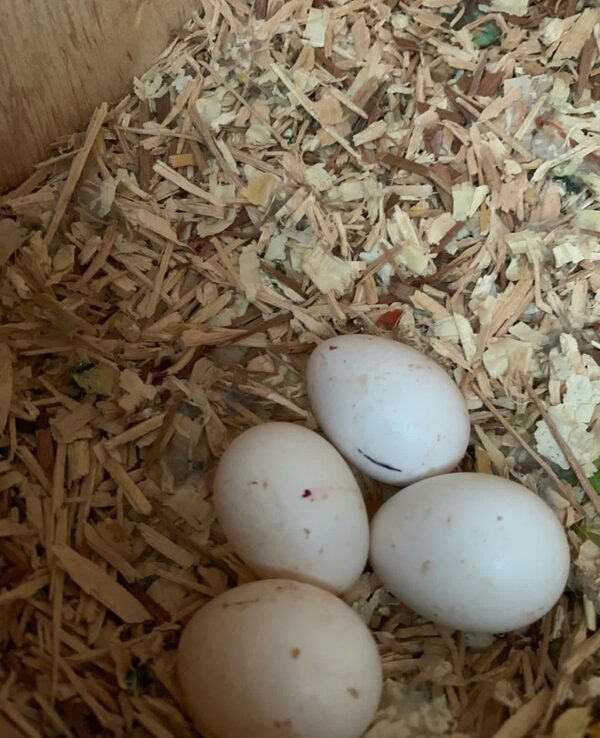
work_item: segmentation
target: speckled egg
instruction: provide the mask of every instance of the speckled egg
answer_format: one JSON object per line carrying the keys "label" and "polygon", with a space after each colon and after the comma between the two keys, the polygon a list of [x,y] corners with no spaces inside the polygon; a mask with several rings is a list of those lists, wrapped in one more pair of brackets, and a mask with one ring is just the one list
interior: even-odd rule
{"label": "speckled egg", "polygon": [[307,584],[283,580],[267,580],[244,585],[221,594],[194,615],[182,634],[178,652],[178,674],[188,708],[200,729],[208,730],[218,738],[360,738],[374,717],[381,696],[382,672],[379,654],[371,633],[355,612],[332,594]]}
{"label": "speckled egg", "polygon": [[432,360],[410,347],[396,341],[368,335],[348,335],[325,340],[311,355],[307,369],[307,387],[313,410],[325,434],[347,459],[368,476],[392,485],[406,485],[418,480],[452,470],[464,455],[470,437],[470,424],[466,405],[461,393],[449,375]]}
{"label": "speckled egg", "polygon": [[357,580],[364,568],[368,553],[369,526],[363,497],[352,472],[338,451],[321,436],[301,426],[282,422],[270,422],[248,429],[234,440],[220,460],[214,482],[214,500],[218,519],[227,538],[236,552],[259,577],[283,577],[312,583],[337,593],[345,591]]}
{"label": "speckled egg", "polygon": [[438,476],[411,485],[389,499],[379,510],[372,521],[370,559],[374,570],[389,591],[406,604],[425,617],[455,629],[487,633],[506,632],[527,626],[547,613],[560,597],[566,583],[570,564],[569,549],[565,533],[554,512],[541,498],[523,486],[493,475],[473,473],[458,473]]}

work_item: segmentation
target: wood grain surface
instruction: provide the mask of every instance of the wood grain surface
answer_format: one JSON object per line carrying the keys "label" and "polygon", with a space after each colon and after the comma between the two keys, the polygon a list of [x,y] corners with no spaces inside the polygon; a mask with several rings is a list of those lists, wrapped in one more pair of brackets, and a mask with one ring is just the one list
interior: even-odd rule
{"label": "wood grain surface", "polygon": [[97,104],[104,100],[112,101],[123,95],[135,75],[139,75],[151,64],[166,45],[172,32],[180,26],[198,5],[198,0],[0,0],[0,192],[16,185],[30,173],[34,164],[47,156],[49,145],[58,138],[81,128]]}

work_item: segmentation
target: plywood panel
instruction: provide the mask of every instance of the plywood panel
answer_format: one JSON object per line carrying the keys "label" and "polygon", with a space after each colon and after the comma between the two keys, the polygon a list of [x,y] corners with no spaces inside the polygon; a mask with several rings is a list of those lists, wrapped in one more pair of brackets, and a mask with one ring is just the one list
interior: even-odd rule
{"label": "plywood panel", "polygon": [[30,173],[32,165],[46,157],[48,145],[62,135],[78,130],[99,102],[118,99],[127,90],[132,78],[148,68],[168,42],[171,32],[180,26],[199,4],[197,0],[0,0],[0,192],[17,184]]}

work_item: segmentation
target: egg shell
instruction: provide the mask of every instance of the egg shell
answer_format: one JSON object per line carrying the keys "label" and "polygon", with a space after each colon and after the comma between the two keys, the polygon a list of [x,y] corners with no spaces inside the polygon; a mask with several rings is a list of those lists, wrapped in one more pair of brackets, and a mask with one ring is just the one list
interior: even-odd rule
{"label": "egg shell", "polygon": [[507,632],[529,625],[551,609],[563,591],[569,572],[569,549],[565,533],[553,511],[535,494],[523,486],[493,475],[470,473],[456,473],[424,480],[408,487],[392,497],[379,509],[372,521],[370,559],[374,570],[388,590],[407,605],[427,618],[455,629],[487,633]]}
{"label": "egg shell", "polygon": [[406,485],[423,478],[452,470],[464,455],[470,437],[470,423],[464,398],[450,376],[432,360],[410,347],[396,341],[368,335],[347,335],[326,340],[311,354],[307,369],[307,385],[312,408],[325,434],[347,459],[365,474],[388,484]]}
{"label": "egg shell", "polygon": [[301,426],[282,422],[272,422],[251,428],[236,438],[228,448],[219,463],[214,483],[214,500],[218,519],[227,538],[236,552],[258,576],[265,578],[282,577],[309,582],[338,593],[347,590],[362,573],[368,556],[369,526],[364,500],[352,471],[337,450],[321,436]]}
{"label": "egg shell", "polygon": [[199,727],[211,730],[217,738],[360,738],[374,716],[381,696],[382,670],[377,647],[367,627],[353,610],[333,595],[312,585],[284,580],[265,580],[240,586],[220,595],[193,616],[181,637],[177,661],[179,678],[189,710]]}

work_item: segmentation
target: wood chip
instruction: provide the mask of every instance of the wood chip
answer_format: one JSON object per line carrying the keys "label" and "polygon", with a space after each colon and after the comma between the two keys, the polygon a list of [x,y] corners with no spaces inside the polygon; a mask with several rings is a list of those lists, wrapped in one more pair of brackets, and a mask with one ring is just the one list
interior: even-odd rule
{"label": "wood chip", "polygon": [[550,691],[547,689],[543,689],[533,698],[522,706],[512,717],[508,719],[498,731],[494,734],[493,738],[525,738],[530,735],[531,731],[541,719],[545,711],[550,699]]}
{"label": "wood chip", "polygon": [[116,484],[123,489],[123,491],[131,505],[138,513],[146,515],[150,514],[152,507],[150,502],[136,483],[132,479],[121,464],[111,457],[107,457],[103,462],[104,466]]}
{"label": "wood chip", "polygon": [[107,103],[102,103],[93,114],[87,129],[84,143],[72,162],[68,177],[61,191],[56,207],[45,236],[45,243],[50,244],[58,229],[83,170],[91,150],[100,132],[108,111]]}
{"label": "wood chip", "polygon": [[9,348],[4,344],[0,344],[0,436],[4,430],[8,419],[13,390],[13,382],[12,357]]}
{"label": "wood chip", "polygon": [[187,569],[193,566],[196,561],[196,556],[187,551],[180,546],[146,524],[140,523],[137,527],[146,543],[164,556],[172,561],[182,568]]}
{"label": "wood chip", "polygon": [[42,574],[17,586],[0,593],[0,604],[4,604],[20,600],[25,600],[31,597],[49,584],[50,578],[48,574]]}
{"label": "wood chip", "polygon": [[96,564],[82,556],[68,546],[62,545],[54,545],[52,551],[60,565],[72,580],[85,592],[113,612],[125,623],[136,623],[151,619],[150,615],[144,606]]}

